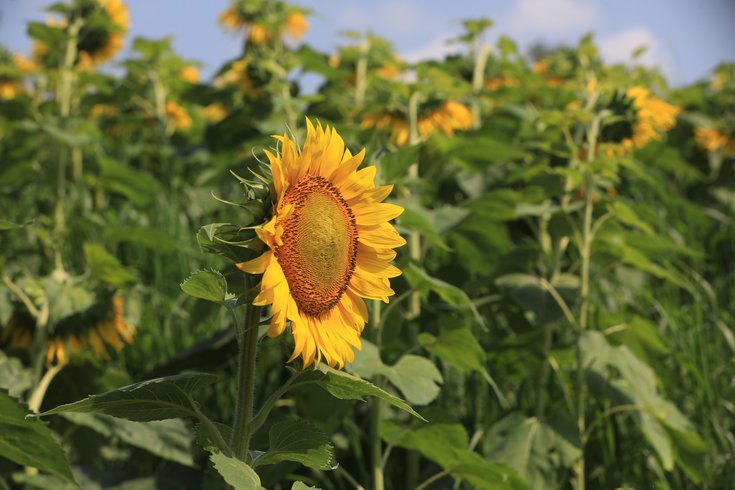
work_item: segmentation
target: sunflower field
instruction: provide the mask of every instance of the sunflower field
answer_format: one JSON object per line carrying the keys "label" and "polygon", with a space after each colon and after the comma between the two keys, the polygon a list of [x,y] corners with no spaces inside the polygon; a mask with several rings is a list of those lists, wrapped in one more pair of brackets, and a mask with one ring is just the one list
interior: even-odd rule
{"label": "sunflower field", "polygon": [[[311,12],[280,0],[235,0],[216,20],[243,50],[204,81],[197,62],[179,57],[168,39],[129,39],[130,15],[124,0],[73,0],[49,6],[47,22],[28,23],[31,53],[0,51],[0,489],[399,489],[728,489],[735,483],[735,64],[722,64],[704,81],[672,89],[656,69],[603,62],[591,34],[572,47],[541,49],[527,57],[508,36],[488,44],[489,19],[463,20],[462,54],[410,64],[398,58],[389,40],[361,32],[347,33],[339,50],[325,54],[302,42]],[[305,77],[321,80],[313,91],[305,89]]]}

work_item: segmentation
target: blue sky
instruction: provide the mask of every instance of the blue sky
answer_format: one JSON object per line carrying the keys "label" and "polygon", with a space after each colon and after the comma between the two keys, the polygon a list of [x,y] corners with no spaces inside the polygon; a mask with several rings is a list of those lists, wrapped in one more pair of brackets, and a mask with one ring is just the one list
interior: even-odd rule
{"label": "blue sky", "polygon": [[[306,41],[320,51],[330,51],[343,40],[338,33],[344,30],[370,31],[392,40],[400,55],[410,61],[428,57],[439,57],[458,48],[446,45],[445,40],[460,32],[459,20],[484,16],[492,18],[496,23],[487,40],[492,41],[500,34],[508,34],[524,48],[536,41],[573,44],[587,31],[594,31],[604,57],[610,62],[627,61],[633,49],[643,44],[649,47],[639,62],[659,66],[673,84],[685,84],[707,76],[716,65],[723,61],[735,61],[735,0],[453,0],[449,1],[395,0],[348,1],[344,0],[293,0],[294,3],[314,10]],[[204,74],[209,75],[224,61],[238,55],[240,47],[236,37],[221,30],[216,21],[218,14],[227,7],[228,0],[129,0],[132,24],[132,36],[157,37],[173,34],[175,48],[181,56],[202,62]],[[43,7],[53,2],[46,0],[0,0],[0,43],[14,51],[29,52],[30,42],[25,33],[25,22],[44,19]]]}

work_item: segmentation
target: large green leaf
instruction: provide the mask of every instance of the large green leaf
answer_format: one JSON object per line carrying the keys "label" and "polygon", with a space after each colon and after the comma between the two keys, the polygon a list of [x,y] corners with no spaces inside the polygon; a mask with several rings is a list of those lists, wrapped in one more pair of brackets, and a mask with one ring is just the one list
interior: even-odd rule
{"label": "large green leaf", "polygon": [[[641,431],[656,452],[664,468],[669,471],[673,469],[675,462],[679,463],[691,479],[698,483],[703,476],[703,456],[705,452],[705,445],[692,423],[681,412],[678,407],[666,399],[658,392],[655,374],[652,368],[635,356],[626,345],[612,346],[601,332],[586,331],[581,339],[584,365],[589,367],[588,383],[591,391],[599,397],[603,397],[620,406],[640,407],[635,414],[638,419]],[[684,440],[682,448],[677,446]],[[679,454],[686,456],[679,458]]]}
{"label": "large green leaf", "polygon": [[261,465],[275,464],[284,461],[294,461],[314,469],[329,470],[336,468],[334,458],[333,449],[329,441],[329,437],[320,429],[305,420],[294,420],[290,419],[274,423],[269,432],[269,450],[252,462],[255,468]]}
{"label": "large green leaf", "polygon": [[534,417],[526,418],[516,412],[495,423],[484,439],[484,453],[493,460],[504,462],[518,471],[524,478],[531,488],[552,488],[557,486],[557,474],[565,472],[581,455],[581,445],[574,426],[570,432],[562,425],[560,430]]}
{"label": "large green leaf", "polygon": [[61,415],[76,424],[87,427],[105,436],[116,438],[123,442],[145,450],[164,459],[170,460],[185,466],[193,467],[194,463],[191,452],[192,435],[185,422],[179,419],[175,419],[146,422],[137,422],[95,413],[86,413],[68,412]]}
{"label": "large green leaf", "polygon": [[426,405],[435,399],[439,393],[439,387],[437,383],[441,383],[443,379],[441,373],[431,361],[422,357],[410,354],[402,356],[394,366],[385,365],[382,361],[377,347],[368,341],[362,339],[362,350],[355,353],[355,361],[346,367],[349,371],[362,377],[369,378],[379,374],[385,376],[395,387],[399,389],[408,402],[417,405]]}
{"label": "large green leaf", "polygon": [[191,372],[140,382],[102,394],[90,396],[82,400],[57,407],[42,413],[41,416],[66,412],[88,412],[99,413],[136,421],[149,421],[185,417],[200,417],[198,406],[191,396],[192,392],[201,387],[214,383],[218,377],[212,374]]}
{"label": "large green leaf", "polygon": [[481,325],[485,325],[484,319],[479,313],[473,302],[463,290],[440,279],[430,276],[426,271],[415,264],[411,262],[404,270],[404,275],[409,283],[425,297],[430,291],[435,293],[446,302],[452,306],[460,308],[471,313],[473,318]]}
{"label": "large green leaf", "polygon": [[386,182],[394,182],[406,175],[408,169],[412,164],[417,163],[419,146],[418,144],[413,146],[409,146],[387,154],[380,159],[379,164],[382,178]]}
{"label": "large green leaf", "polygon": [[211,455],[210,459],[213,463],[214,467],[227,483],[232,486],[235,490],[266,490],[261,485],[260,479],[256,472],[249,466],[245,463],[232,457],[227,456],[222,453],[216,453]]}
{"label": "large green leaf", "polygon": [[[519,273],[514,273],[502,276],[496,279],[496,283],[500,290],[509,296],[523,309],[525,318],[533,325],[540,327],[555,322],[563,316],[563,310],[548,289],[544,287],[542,279],[532,275]],[[579,279],[575,276],[567,274],[561,274],[553,286],[571,309],[576,301],[579,285]]]}
{"label": "large green leaf", "polygon": [[401,409],[422,420],[426,420],[409,406],[406,402],[395,396],[388,393],[367,381],[360,378],[344,372],[336,370],[322,363],[318,367],[316,372],[323,374],[313,380],[338,399],[363,400],[365,396],[374,396],[397,408]]}
{"label": "large green leaf", "polygon": [[70,467],[63,450],[56,441],[51,431],[40,421],[26,418],[27,410],[4,390],[0,390],[0,456],[11,460],[21,465],[34,467],[62,478],[67,481],[74,482]]}
{"label": "large green leaf", "polygon": [[524,482],[514,469],[502,463],[487,460],[480,455],[468,449],[468,437],[463,425],[453,423],[427,424],[415,429],[404,428],[393,422],[386,421],[381,424],[381,436],[388,443],[418,452],[427,458],[437,463],[449,474],[455,477],[464,479],[478,488],[490,490],[513,489],[523,489],[527,488]]}

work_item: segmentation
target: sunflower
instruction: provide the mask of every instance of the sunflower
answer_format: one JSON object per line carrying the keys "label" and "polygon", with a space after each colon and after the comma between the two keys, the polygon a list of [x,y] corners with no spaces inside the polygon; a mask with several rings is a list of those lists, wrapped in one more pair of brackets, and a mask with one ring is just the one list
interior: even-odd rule
{"label": "sunflower", "polygon": [[292,11],[287,15],[283,29],[283,32],[294,40],[298,40],[302,39],[309,26],[306,16],[302,12],[296,11]]}
{"label": "sunflower", "polygon": [[[88,310],[63,320],[54,326],[51,333],[44,343],[46,364],[68,364],[71,354],[90,349],[97,358],[109,359],[108,346],[118,352],[127,344],[132,343],[135,333],[135,328],[124,320],[124,301],[118,296],[109,296],[99,301]],[[27,311],[20,307],[15,309],[0,335],[0,342],[11,348],[24,350],[32,348],[35,327],[35,320]]]}
{"label": "sunflower", "polygon": [[14,99],[18,95],[23,92],[24,92],[24,88],[21,82],[17,80],[5,79],[7,80],[0,80],[0,99],[9,100]]}
{"label": "sunflower", "polygon": [[695,138],[698,145],[707,151],[714,152],[722,151],[726,155],[735,154],[735,137],[731,137],[715,129],[697,127],[699,128],[695,128]]}
{"label": "sunflower", "polygon": [[111,32],[103,29],[91,28],[88,33],[83,30],[80,34],[79,57],[79,66],[83,68],[91,68],[96,65],[110,60],[122,49],[125,35],[130,25],[129,12],[126,4],[121,0],[95,0],[100,5],[114,27]]}
{"label": "sunflower", "polygon": [[[465,105],[451,100],[443,103],[431,110],[420,118],[417,123],[418,132],[424,137],[430,137],[436,130],[452,137],[457,130],[467,130],[471,128],[474,120],[471,110]],[[398,146],[405,146],[409,139],[409,124],[404,114],[393,112],[384,112],[377,115],[368,115],[362,119],[361,128],[368,129],[374,127],[381,130],[390,129],[390,139]]]}
{"label": "sunflower", "polygon": [[651,141],[661,138],[661,133],[666,132],[673,128],[676,123],[676,117],[681,109],[651,95],[647,88],[640,86],[635,86],[627,91],[627,97],[632,100],[637,113],[637,121],[634,127],[634,132],[633,136],[622,141],[623,146],[627,148],[642,148]]}
{"label": "sunflower", "polygon": [[173,101],[168,101],[165,105],[165,113],[172,125],[176,130],[185,131],[189,129],[192,124],[192,118],[184,107]]}
{"label": "sunflower", "polygon": [[400,270],[389,263],[397,254],[391,249],[405,245],[405,241],[388,222],[401,214],[403,210],[400,206],[381,202],[391,193],[392,185],[374,187],[376,169],[373,165],[356,171],[364,157],[364,150],[353,156],[335,129],[319,125],[315,128],[307,118],[307,139],[300,152],[287,135],[274,137],[281,143],[280,156],[266,151],[272,173],[276,199],[271,220],[256,229],[257,235],[268,248],[262,255],[250,261],[236,264],[242,271],[253,274],[263,274],[258,293],[252,303],[259,306],[272,305],[272,318],[267,335],[274,337],[280,335],[290,320],[295,347],[289,362],[301,355],[305,366],[323,360],[331,366],[341,366],[354,360],[354,348],[361,349],[359,337],[369,316],[363,298],[385,301],[394,294],[388,279],[400,275]]}
{"label": "sunflower", "polygon": [[180,79],[188,83],[195,84],[199,83],[200,79],[200,75],[199,71],[196,67],[192,66],[185,66],[179,71],[178,75]]}

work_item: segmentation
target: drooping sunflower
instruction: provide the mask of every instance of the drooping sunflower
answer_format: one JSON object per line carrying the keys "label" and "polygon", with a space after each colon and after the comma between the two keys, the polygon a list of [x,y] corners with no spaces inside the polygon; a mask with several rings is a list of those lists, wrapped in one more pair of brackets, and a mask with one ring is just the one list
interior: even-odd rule
{"label": "drooping sunflower", "polygon": [[[438,131],[450,136],[454,135],[457,130],[465,131],[470,129],[474,121],[473,115],[469,107],[456,101],[450,100],[442,103],[420,116],[417,122],[417,128],[420,135],[426,138]],[[394,112],[384,112],[377,115],[369,115],[363,118],[361,127],[367,129],[374,127],[383,130],[390,129],[390,139],[398,146],[405,146],[409,139],[409,125],[405,114]]]}
{"label": "drooping sunflower", "polygon": [[396,256],[394,249],[407,243],[388,222],[401,214],[403,210],[400,206],[381,202],[391,193],[392,185],[374,187],[376,168],[372,166],[357,170],[365,155],[364,150],[353,156],[335,129],[312,124],[307,118],[307,136],[301,152],[287,135],[275,137],[281,143],[280,155],[265,151],[270,163],[276,196],[272,219],[255,230],[268,248],[261,256],[236,266],[250,274],[263,274],[258,293],[252,304],[262,306],[271,305],[272,315],[268,336],[280,336],[290,320],[295,347],[289,362],[301,355],[305,366],[323,360],[331,366],[341,366],[354,360],[354,348],[361,348],[360,335],[369,317],[364,298],[385,301],[394,294],[389,280],[402,272],[390,263]]}
{"label": "drooping sunflower", "polygon": [[[126,344],[132,344],[136,329],[124,319],[124,304],[121,297],[113,295],[102,297],[89,308],[62,320],[51,328],[44,342],[46,364],[67,364],[74,352],[89,350],[98,358],[110,359],[107,346],[119,352]],[[26,350],[32,346],[35,329],[35,319],[22,307],[16,307],[0,333],[0,342],[14,349]]]}

